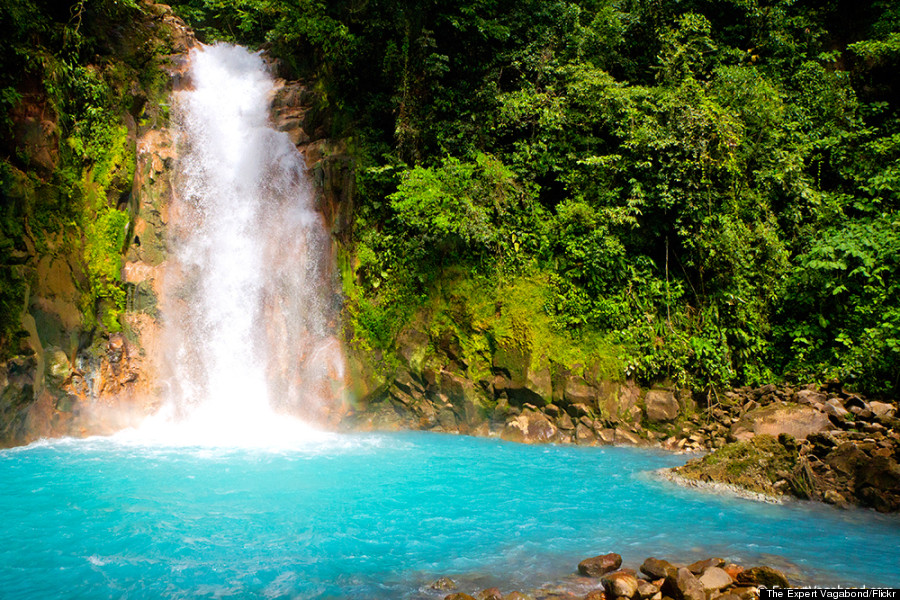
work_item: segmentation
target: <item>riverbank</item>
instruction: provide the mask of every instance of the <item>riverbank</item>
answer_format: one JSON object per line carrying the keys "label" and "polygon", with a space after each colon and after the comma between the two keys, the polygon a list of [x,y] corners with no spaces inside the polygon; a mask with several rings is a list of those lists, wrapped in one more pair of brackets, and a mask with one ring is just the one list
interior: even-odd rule
{"label": "riverbank", "polygon": [[[664,386],[644,390],[632,384],[588,385],[572,377],[561,385],[564,391],[543,402],[535,393],[522,403],[523,394],[511,395],[503,386],[492,405],[481,406],[464,393],[475,384],[451,378],[449,383],[436,377],[421,382],[412,377],[399,379],[348,414],[342,425],[351,430],[425,430],[491,437],[527,444],[624,445],[657,447],[676,452],[702,452],[709,453],[675,470],[670,476],[690,485],[720,485],[746,491],[747,495],[776,499],[784,496],[825,502],[837,506],[857,505],[891,513],[900,509],[900,422],[896,403],[868,399],[837,384],[796,387],[771,385],[698,395]],[[457,393],[446,394],[443,388],[455,386]]]}
{"label": "riverbank", "polygon": [[476,590],[471,583],[459,582],[447,577],[440,578],[422,590],[421,598],[442,598],[446,600],[608,600],[626,598],[638,600],[659,600],[664,597],[676,600],[758,600],[760,587],[791,587],[792,582],[783,572],[768,566],[747,567],[728,562],[724,559],[713,557],[686,564],[650,557],[638,565],[623,567],[623,559],[618,553],[608,553],[584,559],[577,565],[577,573],[558,583],[545,585],[539,589],[503,592],[497,587]]}

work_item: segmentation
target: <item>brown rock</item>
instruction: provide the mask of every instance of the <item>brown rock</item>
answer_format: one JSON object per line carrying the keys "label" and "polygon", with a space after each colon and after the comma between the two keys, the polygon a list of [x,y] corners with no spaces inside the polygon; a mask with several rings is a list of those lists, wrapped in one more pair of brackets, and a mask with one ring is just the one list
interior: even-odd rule
{"label": "brown rock", "polygon": [[704,572],[708,567],[722,567],[725,563],[724,559],[718,558],[708,558],[708,559],[697,561],[687,566],[687,567],[693,574],[698,575]]}
{"label": "brown rock", "polygon": [[637,594],[640,598],[644,599],[651,598],[659,592],[660,590],[658,585],[654,583],[644,580],[638,580]]}
{"label": "brown rock", "polygon": [[869,408],[875,416],[885,418],[893,417],[896,413],[897,409],[895,405],[877,401],[869,402]]}
{"label": "brown rock", "polygon": [[611,445],[615,443],[615,430],[610,428],[602,428],[598,433],[598,437],[603,444]]}
{"label": "brown rock", "polygon": [[523,443],[547,443],[553,441],[557,436],[558,430],[546,415],[532,411],[528,411],[509,420],[501,434],[501,439]]}
{"label": "brown rock", "polygon": [[575,434],[576,442],[581,445],[591,445],[596,439],[593,430],[580,422],[576,426]]}
{"label": "brown rock", "polygon": [[734,579],[736,579],[737,575],[742,572],[744,568],[740,566],[733,563],[730,563],[722,567],[725,572]]}
{"label": "brown rock", "polygon": [[699,579],[699,580],[705,591],[717,591],[725,587],[732,585],[734,582],[730,575],[722,569],[716,566],[712,566],[705,569]]}
{"label": "brown rock", "polygon": [[502,594],[498,588],[494,587],[483,590],[479,592],[475,595],[476,600],[503,600]]}
{"label": "brown rock", "polygon": [[773,568],[764,566],[747,569],[738,574],[736,581],[741,584],[747,585],[748,584],[765,586],[770,588],[774,587],[787,588],[789,584],[784,574]]}
{"label": "brown rock", "polygon": [[584,600],[607,600],[607,595],[605,590],[593,590],[587,594],[584,598]]}
{"label": "brown rock", "polygon": [[732,426],[730,436],[739,441],[745,441],[756,435],[766,434],[777,437],[781,434],[788,434],[797,439],[806,439],[809,435],[830,430],[832,426],[830,421],[824,413],[812,407],[785,403],[777,403],[761,408],[756,408],[746,413],[742,419]]}
{"label": "brown rock", "polygon": [[706,600],[706,595],[703,587],[699,580],[686,568],[679,568],[676,573],[667,576],[662,587],[662,592],[675,600]]}
{"label": "brown rock", "polygon": [[444,597],[444,600],[477,600],[470,595],[465,593],[458,592],[456,593],[450,594]]}
{"label": "brown rock", "polygon": [[582,560],[578,566],[578,571],[583,575],[590,577],[600,577],[606,574],[618,570],[622,563],[622,557],[615,553],[609,553]]}
{"label": "brown rock", "polygon": [[645,411],[648,420],[655,423],[662,422],[671,421],[677,418],[680,408],[673,392],[669,390],[657,389],[648,390],[645,400]]}
{"label": "brown rock", "polygon": [[506,595],[505,600],[535,600],[534,597],[525,593],[517,591],[513,591]]}
{"label": "brown rock", "polygon": [[633,573],[626,571],[617,571],[604,575],[601,581],[608,593],[616,597],[631,598],[637,594],[638,588],[638,581]]}
{"label": "brown rock", "polygon": [[573,376],[566,380],[563,397],[570,404],[591,404],[595,399],[597,395],[597,391],[582,378]]}
{"label": "brown rock", "polygon": [[640,437],[633,433],[622,427],[615,428],[615,441],[617,444],[640,445],[642,441]]}
{"label": "brown rock", "polygon": [[646,575],[654,579],[663,579],[675,574],[678,567],[667,561],[651,557],[646,559],[640,567],[640,571]]}
{"label": "brown rock", "polygon": [[449,591],[458,588],[455,582],[449,578],[445,577],[442,577],[430,584],[430,588],[434,590]]}
{"label": "brown rock", "polygon": [[566,413],[562,412],[559,417],[557,421],[557,425],[559,429],[564,430],[572,430],[576,428],[573,422],[571,417]]}
{"label": "brown rock", "polygon": [[844,442],[827,454],[824,461],[833,469],[845,477],[852,477],[859,466],[868,460],[864,452],[857,447],[857,445],[851,442]]}
{"label": "brown rock", "polygon": [[825,402],[827,398],[826,395],[818,391],[805,389],[797,392],[797,401],[802,404],[820,404]]}

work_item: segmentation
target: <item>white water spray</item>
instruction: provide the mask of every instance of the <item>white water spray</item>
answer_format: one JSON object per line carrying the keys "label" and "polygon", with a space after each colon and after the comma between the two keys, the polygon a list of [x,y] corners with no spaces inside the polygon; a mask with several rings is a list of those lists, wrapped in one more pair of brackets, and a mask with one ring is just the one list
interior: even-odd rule
{"label": "white water spray", "polygon": [[275,85],[259,55],[223,43],[191,51],[190,90],[177,92],[173,115],[178,126],[178,182],[169,222],[170,263],[166,277],[164,342],[170,374],[167,407],[143,430],[180,439],[186,443],[269,444],[281,437],[293,442],[313,434],[304,421],[321,421],[338,392],[343,378],[342,354],[335,333],[337,313],[331,282],[330,247],[322,216],[316,212],[303,158],[286,135],[269,127],[269,108]]}

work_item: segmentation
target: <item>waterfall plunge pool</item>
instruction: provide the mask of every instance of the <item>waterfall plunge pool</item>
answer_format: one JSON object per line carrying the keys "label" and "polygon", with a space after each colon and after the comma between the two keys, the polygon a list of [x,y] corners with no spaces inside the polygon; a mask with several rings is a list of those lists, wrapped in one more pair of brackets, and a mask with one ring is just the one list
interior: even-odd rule
{"label": "waterfall plunge pool", "polygon": [[275,449],[158,446],[121,439],[56,440],[0,452],[0,549],[0,587],[4,598],[442,598],[447,592],[430,591],[429,583],[444,575],[474,589],[497,585],[503,592],[570,580],[579,560],[599,553],[618,552],[633,569],[649,555],[683,562],[715,555],[750,566],[761,562],[782,569],[797,582],[819,585],[895,585],[900,579],[900,519],[867,511],[845,511],[804,503],[772,505],[681,488],[651,476],[652,470],[682,463],[683,457],[645,449],[526,446],[489,439],[422,433],[327,435],[307,444]]}

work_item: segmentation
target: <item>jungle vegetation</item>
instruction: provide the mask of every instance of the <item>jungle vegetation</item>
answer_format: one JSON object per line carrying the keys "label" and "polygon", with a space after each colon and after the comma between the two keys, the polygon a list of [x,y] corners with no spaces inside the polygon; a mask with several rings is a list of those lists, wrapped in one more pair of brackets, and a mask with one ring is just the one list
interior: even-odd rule
{"label": "jungle vegetation", "polygon": [[[900,392],[900,82],[900,5],[890,0],[515,0],[178,0],[173,7],[207,41],[226,40],[266,49],[319,89],[332,116],[332,137],[347,139],[357,164],[356,220],[344,279],[350,326],[358,343],[389,360],[399,331],[446,286],[472,286],[509,303],[508,290],[528,288],[528,304],[571,344],[608,347],[623,374],[648,381],[666,377],[699,389],[783,380],[812,381],[835,378],[868,393],[896,395]],[[3,46],[2,102],[7,109],[17,93],[10,60],[28,60],[29,47]],[[60,100],[67,134],[92,139],[90,111]],[[61,40],[66,62],[76,72],[85,51]],[[87,142],[66,144],[73,165],[87,160]],[[100,106],[105,101],[88,87],[72,96]],[[15,0],[16,10],[49,11],[35,0]],[[140,11],[144,5],[106,1],[107,10]],[[73,27],[64,14],[57,37]],[[74,79],[90,87],[92,74]]]}

